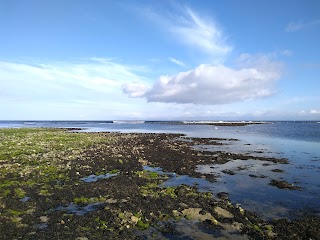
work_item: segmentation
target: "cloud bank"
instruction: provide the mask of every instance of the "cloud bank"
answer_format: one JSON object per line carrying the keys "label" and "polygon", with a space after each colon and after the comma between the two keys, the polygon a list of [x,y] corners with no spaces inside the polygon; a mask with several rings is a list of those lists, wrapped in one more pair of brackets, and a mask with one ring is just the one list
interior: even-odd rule
{"label": "cloud bank", "polygon": [[214,105],[231,103],[240,101],[249,100],[271,96],[275,93],[274,86],[275,81],[280,78],[280,65],[272,61],[267,57],[263,56],[256,57],[246,54],[241,57],[241,64],[242,68],[232,68],[222,65],[202,64],[190,71],[182,72],[172,76],[161,76],[159,80],[155,82],[151,89],[143,85],[136,86],[136,88],[124,84],[123,91],[132,97],[144,97],[150,102],[180,103],[183,104],[191,103],[195,104]]}

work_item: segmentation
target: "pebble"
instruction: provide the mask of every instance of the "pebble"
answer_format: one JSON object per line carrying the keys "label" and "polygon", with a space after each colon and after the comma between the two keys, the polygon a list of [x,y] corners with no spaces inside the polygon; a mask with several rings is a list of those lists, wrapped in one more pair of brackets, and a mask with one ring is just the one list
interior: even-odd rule
{"label": "pebble", "polygon": [[39,217],[41,222],[43,223],[47,223],[49,219],[49,217],[47,216],[43,216]]}

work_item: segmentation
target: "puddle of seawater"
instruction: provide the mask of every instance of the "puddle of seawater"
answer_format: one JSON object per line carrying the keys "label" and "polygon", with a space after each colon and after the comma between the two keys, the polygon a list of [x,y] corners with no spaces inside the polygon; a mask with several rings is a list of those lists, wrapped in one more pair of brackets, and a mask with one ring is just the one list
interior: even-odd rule
{"label": "puddle of seawater", "polygon": [[[320,197],[320,183],[319,178],[320,168],[319,153],[320,145],[316,142],[308,142],[296,140],[272,138],[267,138],[259,136],[255,136],[245,135],[238,141],[223,142],[223,145],[200,145],[194,146],[194,150],[241,154],[252,156],[253,160],[242,160],[230,161],[225,164],[219,165],[212,165],[198,166],[197,171],[204,173],[214,174],[219,176],[218,180],[215,184],[215,189],[223,191],[230,193],[230,198],[233,202],[242,204],[244,208],[254,211],[266,218],[288,217],[300,211],[311,209],[311,213],[320,215],[319,207]],[[296,185],[302,187],[301,191],[280,189],[269,185],[272,179],[279,180],[283,180]],[[289,164],[262,163],[263,161],[254,160],[255,157],[265,157],[284,158],[288,159]],[[237,173],[234,175],[229,175],[222,172],[224,170],[232,170]],[[265,178],[253,178],[248,175],[265,176]],[[284,171],[283,173],[279,172],[272,172],[271,169],[279,169]]]}
{"label": "puddle of seawater", "polygon": [[94,182],[95,182],[99,180],[100,179],[107,179],[118,175],[120,173],[105,173],[107,174],[97,175],[90,175],[86,177],[79,179],[82,180],[82,181],[87,183]]}
{"label": "puddle of seawater", "polygon": [[272,157],[283,158],[284,154],[280,152],[273,152],[269,145],[268,146],[264,144],[246,144],[240,143],[237,141],[225,141],[224,140],[223,145],[197,145],[193,147],[192,148],[198,151],[212,151],[212,152],[216,151],[229,153],[236,154],[240,154],[249,155],[255,157]]}
{"label": "puddle of seawater", "polygon": [[[316,197],[317,192],[305,194],[306,190],[302,189],[301,191],[280,189],[269,184],[272,179],[285,180],[292,184],[297,179],[287,174],[286,171],[282,173],[270,171],[274,169],[286,169],[288,164],[277,164],[253,159],[251,160],[238,160],[230,161],[224,164],[218,165],[199,165],[196,171],[203,173],[212,174],[219,176],[216,182],[213,183],[201,178],[195,178],[185,175],[180,176],[174,173],[165,172],[159,167],[155,167],[145,166],[143,169],[161,174],[169,175],[171,177],[161,184],[162,187],[169,187],[182,185],[195,186],[200,192],[205,191],[212,192],[214,195],[220,192],[228,192],[231,200],[234,203],[241,204],[243,208],[257,213],[263,218],[268,220],[275,218],[290,217],[294,211],[303,210],[317,206],[319,198]],[[233,175],[228,174],[221,172],[224,170],[232,170],[236,173]]]}
{"label": "puddle of seawater", "polygon": [[26,202],[31,198],[27,196],[25,197],[20,199],[21,202]]}
{"label": "puddle of seawater", "polygon": [[177,176],[177,174],[173,172],[165,172],[161,169],[163,168],[157,167],[153,167],[146,165],[144,167],[143,165],[143,170],[153,172],[155,172],[161,175],[174,176],[172,177]]}
{"label": "puddle of seawater", "polygon": [[95,202],[97,203],[93,203],[86,205],[82,206],[76,205],[78,204],[71,203],[67,206],[59,206],[54,209],[54,211],[65,211],[68,213],[73,214],[80,215],[80,216],[90,212],[96,210],[98,206],[99,206],[103,203],[99,202]]}
{"label": "puddle of seawater", "polygon": [[250,159],[246,160],[233,160],[228,162],[224,164],[199,165],[198,164],[196,171],[199,172],[209,174],[213,174],[222,177],[220,176],[231,175],[223,172],[226,170],[230,170],[234,172],[236,174],[243,173],[248,175],[265,176],[267,175],[271,177],[278,177],[280,173],[275,173],[270,170],[277,169],[283,170],[282,169],[282,165],[273,163],[272,162]]}
{"label": "puddle of seawater", "polygon": [[47,228],[48,226],[48,224],[46,223],[39,223],[41,224],[37,224],[36,227],[37,229],[42,230]]}
{"label": "puddle of seawater", "polygon": [[[233,202],[242,204],[242,207],[246,209],[257,213],[261,216],[266,219],[285,217],[289,217],[295,210],[303,210],[309,208],[316,208],[319,200],[319,192],[311,186],[311,187],[306,184],[301,180],[302,176],[290,174],[288,172],[292,171],[292,165],[288,164],[278,164],[257,160],[235,160],[219,165],[199,165],[196,171],[203,173],[212,174],[219,177],[213,188],[217,191],[229,192],[230,198]],[[302,187],[302,191],[281,189],[269,185],[271,179],[284,180]],[[234,175],[223,173],[224,170],[229,170],[234,171]],[[285,171],[283,173],[270,171],[274,169],[280,169]],[[293,172],[298,172],[295,168]]]}
{"label": "puddle of seawater", "polygon": [[162,187],[171,187],[178,186],[183,184],[189,186],[201,186],[201,191],[206,191],[210,189],[211,186],[212,188],[212,183],[204,179],[198,178],[194,178],[187,175],[177,175],[176,173],[172,172],[164,172],[161,167],[156,167],[144,166],[143,169],[149,171],[153,172],[157,172],[158,174],[170,176],[170,178],[162,183],[162,184],[159,185]]}

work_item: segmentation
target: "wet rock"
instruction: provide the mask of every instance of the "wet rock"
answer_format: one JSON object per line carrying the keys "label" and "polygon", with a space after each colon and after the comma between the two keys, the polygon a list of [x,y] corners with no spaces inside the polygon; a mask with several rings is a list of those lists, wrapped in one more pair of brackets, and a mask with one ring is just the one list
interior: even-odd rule
{"label": "wet rock", "polygon": [[208,220],[212,222],[213,224],[217,224],[218,223],[216,219],[209,213],[201,214],[200,212],[203,210],[200,208],[188,208],[183,210],[182,213],[186,218],[187,219],[195,219],[200,221],[204,221]]}
{"label": "wet rock", "polygon": [[173,210],[172,213],[173,216],[177,219],[179,219],[183,214],[177,210]]}
{"label": "wet rock", "polygon": [[224,218],[232,218],[235,216],[228,211],[218,206],[214,208],[214,210],[216,213]]}
{"label": "wet rock", "polygon": [[269,185],[274,186],[280,189],[295,190],[301,190],[301,187],[297,186],[294,185],[287,182],[283,180],[282,181],[276,180],[273,179],[269,184]]}
{"label": "wet rock", "polygon": [[242,207],[238,206],[238,211],[239,209],[240,214],[244,215],[245,211]]}
{"label": "wet rock", "polygon": [[235,172],[229,169],[225,169],[227,170],[222,170],[223,173],[230,175],[235,175]]}
{"label": "wet rock", "polygon": [[284,171],[285,170],[278,169],[273,169],[271,170],[272,172],[283,173]]}
{"label": "wet rock", "polygon": [[263,175],[259,175],[249,174],[250,177],[255,178],[265,178],[268,176]]}
{"label": "wet rock", "polygon": [[240,232],[243,226],[243,224],[238,222],[234,222],[230,224],[228,223],[222,223],[218,224],[220,225],[226,230],[232,232]]}
{"label": "wet rock", "polygon": [[225,192],[221,192],[216,195],[222,200],[229,200],[229,193]]}
{"label": "wet rock", "polygon": [[119,202],[115,199],[111,198],[110,199],[106,199],[105,203],[106,201],[106,203],[113,204]]}

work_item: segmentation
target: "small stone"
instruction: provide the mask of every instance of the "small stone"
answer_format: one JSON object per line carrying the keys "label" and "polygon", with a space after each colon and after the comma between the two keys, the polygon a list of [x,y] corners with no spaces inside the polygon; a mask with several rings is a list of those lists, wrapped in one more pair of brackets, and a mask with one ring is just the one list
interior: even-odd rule
{"label": "small stone", "polygon": [[31,209],[27,209],[25,213],[27,214],[31,214],[35,212],[35,209],[33,208],[29,208]]}
{"label": "small stone", "polygon": [[140,219],[135,216],[131,216],[131,220],[134,224],[138,224],[137,223],[139,220]]}
{"label": "small stone", "polygon": [[65,224],[65,221],[63,220],[61,220],[60,223],[60,224],[64,225],[62,224]]}
{"label": "small stone", "polygon": [[49,217],[47,216],[42,216],[41,215],[40,220],[42,223],[47,223],[49,219]]}
{"label": "small stone", "polygon": [[75,239],[77,240],[90,240],[86,237],[79,237],[77,238]]}
{"label": "small stone", "polygon": [[213,218],[212,220],[211,218],[211,223],[215,225],[219,224],[218,223],[218,221],[217,220]]}
{"label": "small stone", "polygon": [[20,217],[13,217],[13,221],[17,223],[21,222],[22,220],[22,218]]}
{"label": "small stone", "polygon": [[176,217],[181,215],[181,213],[177,210],[173,210],[172,212],[173,216],[175,216]]}
{"label": "small stone", "polygon": [[267,233],[266,233],[268,237],[272,238],[272,239],[276,237],[278,235],[272,231],[267,231]]}
{"label": "small stone", "polygon": [[116,203],[117,203],[117,200],[116,200],[112,198],[108,199],[104,202],[111,204]]}
{"label": "small stone", "polygon": [[246,212],[245,211],[243,208],[239,207],[238,206],[239,211],[242,215]]}

